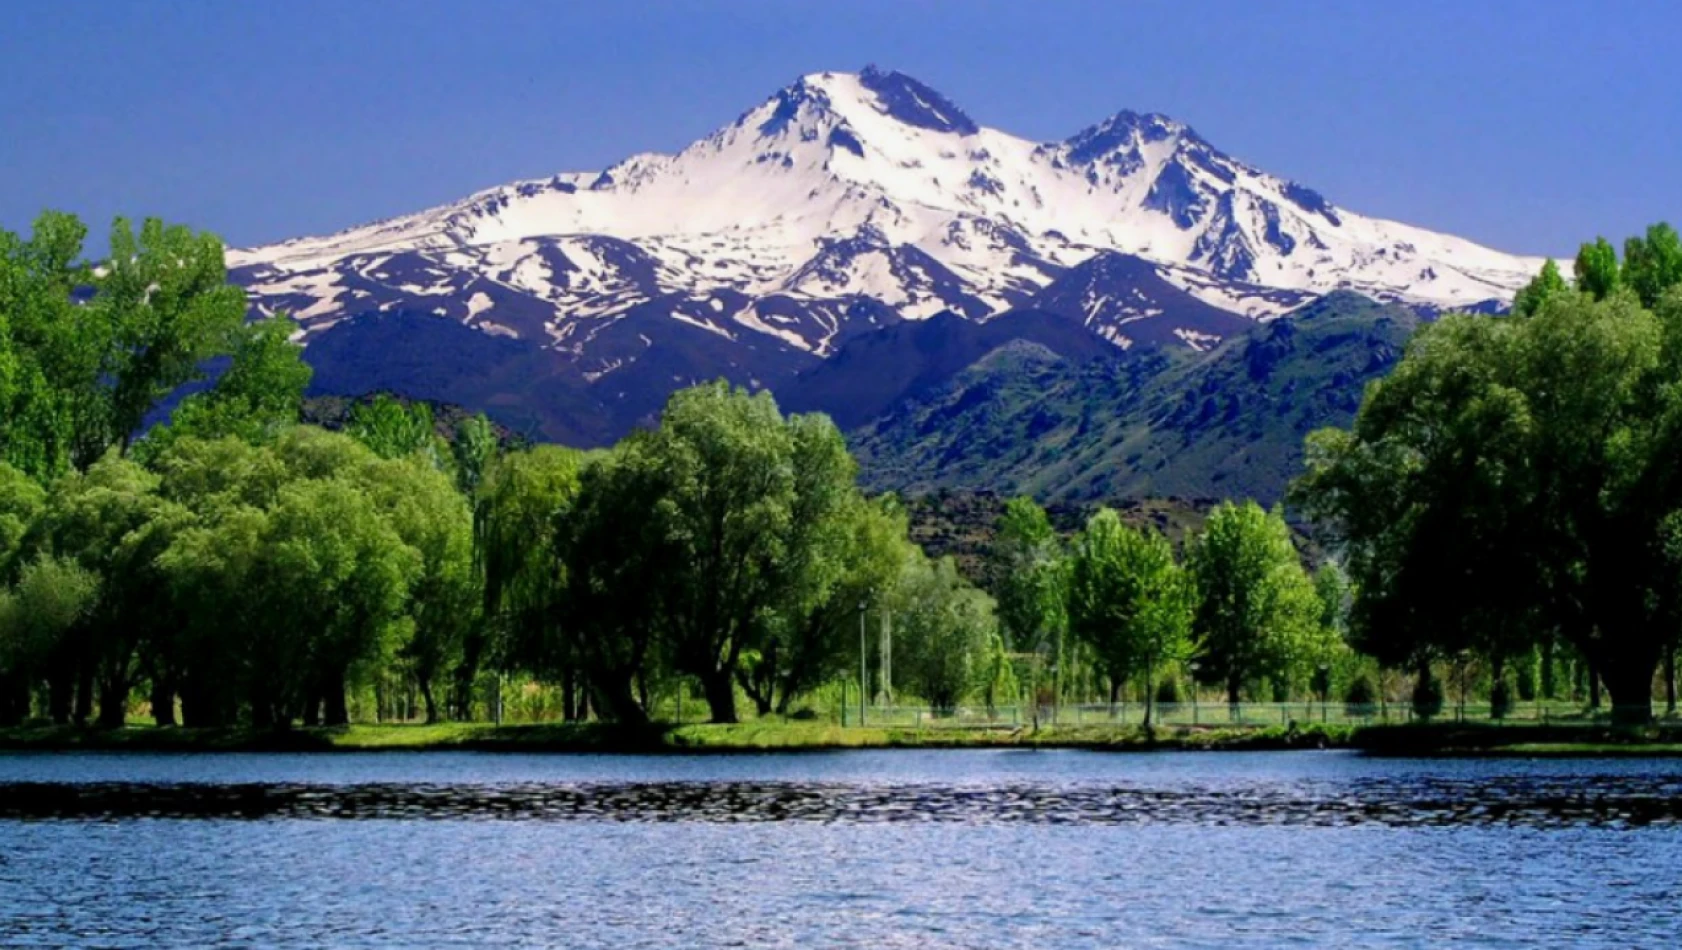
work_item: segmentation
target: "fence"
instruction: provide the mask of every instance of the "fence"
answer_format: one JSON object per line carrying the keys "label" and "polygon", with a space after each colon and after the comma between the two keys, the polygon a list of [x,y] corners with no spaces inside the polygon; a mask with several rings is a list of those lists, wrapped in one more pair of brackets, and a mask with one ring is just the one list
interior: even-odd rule
{"label": "fence", "polygon": [[[1119,702],[1115,704],[1018,705],[962,706],[943,711],[924,706],[871,706],[863,710],[862,725],[925,728],[1009,728],[1024,725],[1142,725],[1146,716],[1145,702]],[[1399,724],[1417,721],[1411,703],[1351,704],[1335,702],[1241,703],[1233,706],[1223,702],[1157,703],[1151,706],[1152,723],[1163,726],[1254,727],[1318,723],[1348,725]],[[1594,713],[1573,702],[1515,702],[1498,721],[1507,722],[1589,722],[1609,718],[1609,709]],[[1431,721],[1497,722],[1490,704],[1445,704]],[[836,713],[844,726],[861,725],[859,708],[842,708]],[[1664,714],[1663,707],[1655,706],[1655,716]]]}

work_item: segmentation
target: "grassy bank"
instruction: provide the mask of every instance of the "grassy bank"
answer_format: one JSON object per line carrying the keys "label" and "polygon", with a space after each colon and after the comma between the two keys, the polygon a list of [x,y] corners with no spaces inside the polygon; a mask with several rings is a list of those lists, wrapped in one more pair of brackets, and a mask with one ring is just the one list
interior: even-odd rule
{"label": "grassy bank", "polygon": [[1108,724],[981,728],[843,727],[830,723],[762,720],[732,725],[691,724],[634,729],[600,723],[497,726],[489,723],[393,724],[274,731],[185,729],[135,725],[113,730],[38,725],[0,730],[0,751],[65,751],[74,750],[211,752],[222,751],[431,751],[446,750],[599,753],[745,753],[870,748],[1065,748],[1111,751],[1208,751],[1349,748],[1386,756],[1564,757],[1577,756],[1682,756],[1682,729],[1675,725],[1632,731],[1601,726],[1524,724],[1474,725],[1451,723],[1357,727],[1311,724],[1299,730],[1276,727],[1168,727],[1149,732],[1136,725]]}
{"label": "grassy bank", "polygon": [[108,750],[205,752],[220,751],[327,751],[443,750],[622,753],[739,753],[864,748],[1075,748],[1122,751],[1321,748],[1347,745],[1350,729],[1314,726],[1296,732],[1280,728],[1217,728],[1173,727],[1148,733],[1139,726],[1076,725],[986,729],[843,727],[828,723],[759,721],[728,725],[692,724],[631,729],[600,723],[496,726],[488,723],[396,724],[274,731],[169,728],[135,725],[111,731],[62,726],[36,726],[0,730],[0,751]]}

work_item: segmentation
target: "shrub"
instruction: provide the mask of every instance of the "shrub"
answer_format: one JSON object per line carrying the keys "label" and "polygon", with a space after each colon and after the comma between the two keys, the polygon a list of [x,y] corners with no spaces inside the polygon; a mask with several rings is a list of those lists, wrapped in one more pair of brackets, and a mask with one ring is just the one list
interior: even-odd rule
{"label": "shrub", "polygon": [[1377,702],[1377,691],[1371,678],[1365,674],[1360,674],[1351,681],[1345,691],[1344,698],[1346,713],[1351,716],[1365,715]]}
{"label": "shrub", "polygon": [[1443,691],[1440,683],[1427,667],[1417,676],[1412,695],[1413,713],[1420,718],[1428,720],[1441,712],[1444,700]]}
{"label": "shrub", "polygon": [[1175,705],[1181,702],[1180,693],[1177,679],[1170,677],[1162,680],[1158,685],[1156,691],[1156,703],[1161,704]]}
{"label": "shrub", "polygon": [[1512,709],[1512,699],[1511,690],[1505,678],[1496,681],[1493,685],[1490,696],[1491,717],[1495,719],[1503,719]]}

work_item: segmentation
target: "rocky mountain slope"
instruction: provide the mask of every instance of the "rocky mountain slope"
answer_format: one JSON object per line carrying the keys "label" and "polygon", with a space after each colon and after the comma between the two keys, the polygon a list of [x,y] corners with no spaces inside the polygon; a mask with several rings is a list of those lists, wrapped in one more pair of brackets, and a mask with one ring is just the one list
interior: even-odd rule
{"label": "rocky mountain slope", "polygon": [[1303,437],[1318,427],[1350,423],[1367,382],[1391,368],[1420,320],[1411,310],[1342,291],[1224,342],[1205,354],[1157,350],[1105,361],[1079,363],[1036,343],[1020,341],[1001,347],[933,389],[905,400],[852,436],[866,479],[873,488],[918,493],[942,489],[989,490],[1065,501],[1162,496],[1194,498],[1247,497],[1276,502],[1301,468]]}

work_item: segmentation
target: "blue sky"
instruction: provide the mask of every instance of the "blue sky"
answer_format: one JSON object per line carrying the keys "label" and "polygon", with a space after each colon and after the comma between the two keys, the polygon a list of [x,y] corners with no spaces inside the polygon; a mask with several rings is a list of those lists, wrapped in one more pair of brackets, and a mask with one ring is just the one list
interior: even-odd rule
{"label": "blue sky", "polygon": [[1473,2],[990,2],[736,0],[732,2],[336,0],[238,3],[207,0],[5,0],[0,22],[0,228],[21,229],[44,206],[80,212],[101,232],[112,214],[157,215],[213,230],[239,245],[327,231],[436,204],[506,180],[601,167],[635,151],[675,149],[725,123],[802,73],[877,65],[910,73],[945,93],[980,122],[1036,139],[1062,138],[1122,108],[1170,113],[1234,156],[1316,188],[1341,205],[1529,253],[1567,253],[1598,232],[1619,239],[1656,219],[1682,220],[1682,2]]}

